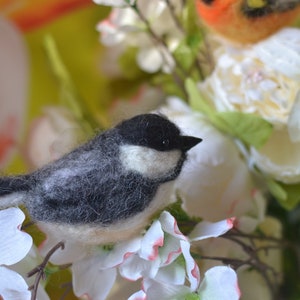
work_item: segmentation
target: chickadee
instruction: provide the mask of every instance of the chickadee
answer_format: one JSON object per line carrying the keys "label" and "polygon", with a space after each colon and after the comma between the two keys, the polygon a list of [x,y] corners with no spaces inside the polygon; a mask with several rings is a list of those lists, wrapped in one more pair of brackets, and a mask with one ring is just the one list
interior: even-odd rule
{"label": "chickadee", "polygon": [[178,176],[187,157],[186,152],[200,142],[200,138],[181,135],[180,131],[176,125],[163,116],[152,114],[143,114],[122,122],[114,128],[106,131],[57,160],[29,174],[12,177],[0,177],[0,206],[4,207],[13,205],[24,204],[32,217],[42,229],[56,235],[65,240],[71,240],[88,244],[106,244],[126,239],[141,231],[155,212],[167,204],[172,181]]}

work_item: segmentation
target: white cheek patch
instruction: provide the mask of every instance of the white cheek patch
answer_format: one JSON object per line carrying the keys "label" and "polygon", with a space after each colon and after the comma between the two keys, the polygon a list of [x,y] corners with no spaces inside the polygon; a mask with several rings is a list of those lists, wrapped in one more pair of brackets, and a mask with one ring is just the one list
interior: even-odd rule
{"label": "white cheek patch", "polygon": [[179,150],[163,151],[159,151],[145,147],[141,146],[129,145],[125,145],[120,147],[120,160],[125,168],[127,170],[136,172],[141,174],[149,178],[156,178],[164,176],[168,174],[174,170],[178,163],[181,157],[181,153]]}

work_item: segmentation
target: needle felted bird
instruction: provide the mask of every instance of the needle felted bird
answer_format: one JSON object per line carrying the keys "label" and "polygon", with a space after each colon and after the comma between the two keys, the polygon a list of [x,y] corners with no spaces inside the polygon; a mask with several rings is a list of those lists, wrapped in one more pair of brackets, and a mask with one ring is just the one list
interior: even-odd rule
{"label": "needle felted bird", "polygon": [[300,0],[196,0],[196,9],[202,21],[211,29],[220,35],[231,41],[242,44],[254,43],[266,38],[283,27],[290,24],[299,16],[300,10]]}
{"label": "needle felted bird", "polygon": [[115,127],[106,131],[57,160],[29,174],[0,178],[0,207],[24,204],[27,208],[33,220],[37,221],[41,228],[51,232],[64,239],[90,244],[111,243],[125,239],[140,231],[149,222],[149,218],[159,209],[163,208],[168,202],[167,196],[173,180],[177,178],[187,157],[186,152],[199,143],[201,139],[194,137],[182,135],[177,126],[166,118],[155,114],[143,114],[122,122]]}

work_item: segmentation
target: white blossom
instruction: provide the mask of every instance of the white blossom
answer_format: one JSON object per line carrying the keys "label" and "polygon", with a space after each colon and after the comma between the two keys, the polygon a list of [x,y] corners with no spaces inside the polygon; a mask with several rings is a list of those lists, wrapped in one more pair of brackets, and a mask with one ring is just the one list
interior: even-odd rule
{"label": "white blossom", "polygon": [[299,155],[300,147],[300,107],[299,103],[300,79],[300,30],[295,28],[285,28],[267,39],[248,47],[240,48],[221,46],[216,53],[216,66],[213,72],[200,87],[202,91],[214,104],[218,111],[236,111],[257,114],[274,125],[273,133],[264,146],[259,149],[251,148],[251,159],[258,168],[275,179],[289,184],[300,182],[300,159]]}
{"label": "white blossom", "polygon": [[[170,9],[166,1],[158,0],[151,1],[143,0],[138,0],[137,5],[140,12],[149,23],[154,34],[159,38],[164,38],[166,45],[156,42],[146,28],[146,24],[140,17],[131,7],[119,8],[114,8],[108,18],[102,21],[98,24],[97,28],[101,33],[101,40],[104,45],[111,46],[117,46],[122,48],[135,47],[139,49],[136,60],[141,69],[147,72],[152,73],[156,72],[161,69],[166,73],[170,73],[175,66],[175,62],[172,56],[172,52],[176,49],[182,37],[182,33],[176,25],[170,11]],[[175,9],[177,13],[181,11],[182,7],[182,3],[177,0],[172,0],[172,5]]]}
{"label": "white blossom", "polygon": [[[190,252],[190,243],[196,240],[219,236],[232,228],[233,223],[228,220],[221,221],[215,224],[201,223],[196,227],[196,230],[190,238],[181,233],[173,216],[167,212],[163,212],[159,218],[155,220],[145,234],[124,242],[117,243],[110,249],[100,246],[88,246],[66,242],[65,249],[56,251],[51,258],[52,263],[59,264],[72,263],[73,282],[74,292],[78,297],[86,296],[98,300],[107,298],[116,282],[118,273],[125,279],[132,281],[142,280],[142,286],[146,287],[147,283],[159,281],[172,286],[185,286],[189,292],[193,292],[198,289],[200,281],[200,275],[198,267]],[[45,244],[44,244],[42,252],[46,253],[59,240],[54,236],[49,236]],[[144,293],[151,299],[152,292],[149,284],[149,293],[146,290],[137,292],[133,297]],[[178,260],[181,255],[184,260],[184,264]],[[188,278],[189,285],[185,285]]]}
{"label": "white blossom", "polygon": [[28,300],[31,298],[31,294],[25,281],[17,272],[9,269],[9,266],[17,263],[25,257],[31,248],[32,244],[32,237],[26,233],[21,231],[20,227],[25,218],[24,212],[17,208],[8,208],[0,211],[0,288],[0,295],[4,299],[13,299]]}

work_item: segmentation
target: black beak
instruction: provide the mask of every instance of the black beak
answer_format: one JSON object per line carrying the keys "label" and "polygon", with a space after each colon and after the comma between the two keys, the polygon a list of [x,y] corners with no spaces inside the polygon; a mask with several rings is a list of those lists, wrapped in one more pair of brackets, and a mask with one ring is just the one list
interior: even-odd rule
{"label": "black beak", "polygon": [[185,152],[189,150],[190,149],[195,146],[202,141],[202,140],[203,139],[190,136],[181,136],[179,142],[179,148]]}

